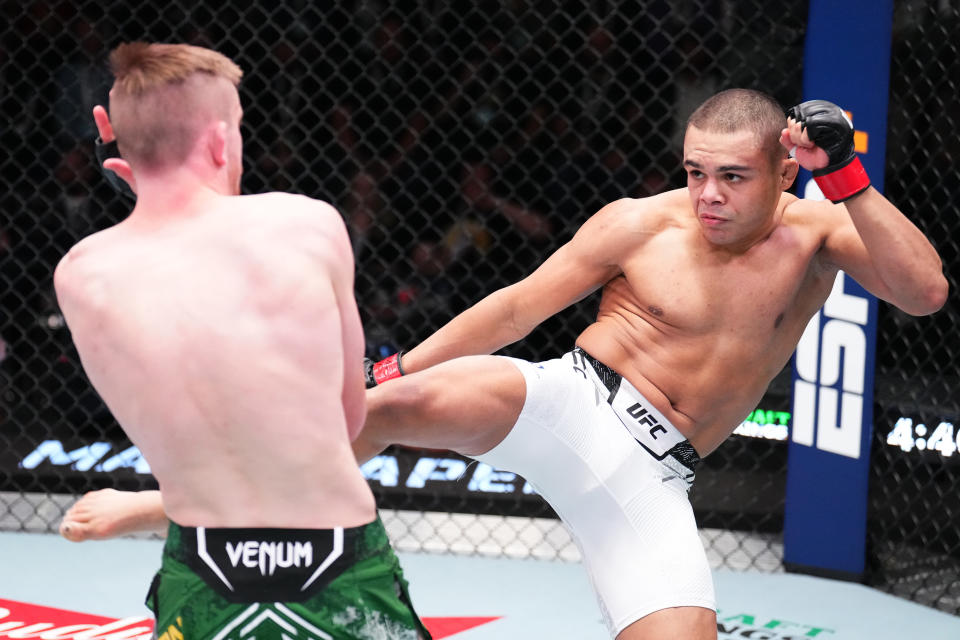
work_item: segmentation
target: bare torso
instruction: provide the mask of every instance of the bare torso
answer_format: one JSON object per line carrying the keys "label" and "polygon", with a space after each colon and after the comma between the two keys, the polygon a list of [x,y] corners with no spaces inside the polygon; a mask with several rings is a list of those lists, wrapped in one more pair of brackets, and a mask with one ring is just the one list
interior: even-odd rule
{"label": "bare torso", "polygon": [[344,279],[331,264],[332,245],[340,220],[331,208],[319,213],[302,205],[309,200],[283,194],[222,198],[202,213],[147,225],[135,217],[85,240],[66,257],[58,271],[58,293],[81,358],[90,379],[132,441],[141,449],[160,485],[167,514],[177,523],[190,526],[323,528],[362,525],[375,519],[374,499],[357,466],[349,444],[360,425],[348,425],[343,399],[344,351],[336,278]]}
{"label": "bare torso", "polygon": [[837,270],[822,266],[816,256],[823,238],[814,221],[804,219],[796,198],[785,193],[780,200],[781,221],[770,235],[738,256],[712,249],[702,236],[684,188],[655,198],[657,213],[651,230],[649,210],[636,218],[645,225],[644,240],[620,262],[622,273],[604,286],[596,322],[578,337],[577,345],[627,378],[683,432],[702,456],[714,450],[755,407],[773,378],[785,367],[808,321],[828,296]]}

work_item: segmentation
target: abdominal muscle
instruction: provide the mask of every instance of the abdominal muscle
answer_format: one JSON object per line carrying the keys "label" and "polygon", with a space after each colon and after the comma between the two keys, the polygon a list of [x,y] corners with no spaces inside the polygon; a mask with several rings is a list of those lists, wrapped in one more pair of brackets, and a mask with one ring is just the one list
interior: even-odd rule
{"label": "abdominal muscle", "polygon": [[681,347],[663,346],[663,340],[644,342],[621,326],[625,322],[602,316],[577,338],[577,345],[624,377],[683,434],[702,457],[714,451],[756,406],[776,372],[768,377],[762,373],[763,366],[738,367],[737,371],[730,371],[721,360],[706,356],[695,347],[695,340]]}

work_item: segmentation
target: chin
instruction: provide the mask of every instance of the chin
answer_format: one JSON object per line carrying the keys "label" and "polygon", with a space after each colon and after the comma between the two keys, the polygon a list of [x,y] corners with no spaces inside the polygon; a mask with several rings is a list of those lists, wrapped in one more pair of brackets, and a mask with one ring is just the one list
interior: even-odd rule
{"label": "chin", "polygon": [[721,246],[733,243],[735,240],[728,232],[701,226],[701,232],[704,238],[713,245]]}

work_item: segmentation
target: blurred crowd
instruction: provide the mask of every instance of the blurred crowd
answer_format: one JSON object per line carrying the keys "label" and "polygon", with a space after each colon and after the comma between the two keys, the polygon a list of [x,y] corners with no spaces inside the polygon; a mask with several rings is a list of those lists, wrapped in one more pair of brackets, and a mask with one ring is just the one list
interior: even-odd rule
{"label": "blurred crowd", "polygon": [[[0,47],[2,131],[0,246],[0,369],[4,412],[20,406],[19,423],[66,420],[74,425],[109,421],[80,373],[52,293],[52,267],[78,239],[122,219],[131,207],[107,187],[93,157],[92,105],[106,103],[111,80],[105,57],[118,42],[139,39],[188,42],[219,49],[246,70],[240,93],[245,107],[245,192],[293,191],[331,202],[345,217],[358,263],[356,289],[371,358],[413,346],[451,316],[492,291],[529,273],[603,204],[622,197],[642,197],[684,184],[679,161],[685,119],[697,104],[719,89],[736,86],[760,87],[787,105],[800,100],[805,3],[716,0],[534,3],[530,1],[423,3],[356,1],[321,9],[306,0],[240,1],[213,10],[177,0],[142,12],[120,2],[28,0],[2,3],[5,23]],[[570,347],[590,302],[532,335],[515,353],[529,358]]]}

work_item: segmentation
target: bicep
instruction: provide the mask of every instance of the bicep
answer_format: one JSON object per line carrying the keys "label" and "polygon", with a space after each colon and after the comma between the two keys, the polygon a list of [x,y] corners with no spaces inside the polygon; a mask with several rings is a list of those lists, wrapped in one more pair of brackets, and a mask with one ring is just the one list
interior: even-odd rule
{"label": "bicep", "polygon": [[583,225],[574,237],[554,253],[526,278],[508,288],[521,323],[536,324],[589,295],[621,273],[622,255],[636,239],[615,220],[616,211],[602,210]]}
{"label": "bicep", "polygon": [[839,269],[843,271],[876,297],[886,300],[890,299],[891,293],[876,270],[868,250],[865,245],[844,206],[821,203],[831,209],[825,213],[832,218],[823,242],[820,258],[826,266]]}
{"label": "bicep", "polygon": [[586,258],[569,245],[565,245],[559,249],[528,277],[509,287],[505,290],[514,301],[513,305],[519,324],[534,325],[588,296],[618,274],[618,268],[610,265],[603,265]]}

